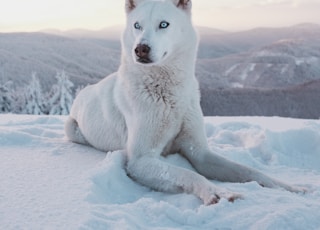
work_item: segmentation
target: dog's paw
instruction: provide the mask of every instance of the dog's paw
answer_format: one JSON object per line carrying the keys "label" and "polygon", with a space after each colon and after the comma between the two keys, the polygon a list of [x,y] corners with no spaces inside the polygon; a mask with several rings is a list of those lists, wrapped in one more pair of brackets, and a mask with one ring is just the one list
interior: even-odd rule
{"label": "dog's paw", "polygon": [[204,204],[207,205],[213,205],[218,203],[220,199],[218,196],[214,195],[211,196],[206,199],[203,199]]}
{"label": "dog's paw", "polygon": [[229,202],[233,202],[238,199],[243,199],[243,197],[241,194],[232,192],[227,190],[218,190],[214,189],[216,190],[207,197],[208,198],[203,199],[205,205],[210,205],[218,203],[220,200],[221,199],[225,199],[229,201]]}
{"label": "dog's paw", "polygon": [[218,191],[220,192],[216,195],[219,196],[221,198],[227,199],[229,202],[233,202],[238,199],[243,199],[243,196],[241,194],[228,191]]}
{"label": "dog's paw", "polygon": [[296,193],[300,193],[304,194],[310,191],[308,190],[310,189],[304,188],[306,187],[296,186],[289,186],[287,189],[288,191]]}

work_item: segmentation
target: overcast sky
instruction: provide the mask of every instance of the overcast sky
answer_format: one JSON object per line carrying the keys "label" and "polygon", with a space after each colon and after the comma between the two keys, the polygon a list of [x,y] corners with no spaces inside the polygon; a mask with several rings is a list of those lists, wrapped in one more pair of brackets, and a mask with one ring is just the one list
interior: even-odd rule
{"label": "overcast sky", "polygon": [[[124,0],[0,0],[0,32],[19,31],[35,31],[50,28],[54,28],[63,30],[75,28],[98,29],[110,26],[124,24]],[[204,26],[225,30],[236,30],[249,29],[255,27],[274,27],[289,26],[300,23],[309,22],[320,24],[320,0],[193,0],[193,18],[194,24]]]}

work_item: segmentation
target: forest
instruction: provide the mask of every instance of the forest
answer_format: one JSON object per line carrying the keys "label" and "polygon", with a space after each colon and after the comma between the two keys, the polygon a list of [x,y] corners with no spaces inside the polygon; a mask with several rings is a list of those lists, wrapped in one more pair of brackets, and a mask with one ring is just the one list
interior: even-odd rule
{"label": "forest", "polygon": [[32,73],[32,77],[30,83],[24,87],[22,86],[14,89],[13,84],[10,80],[4,84],[0,85],[0,113],[30,114],[41,115],[65,115],[69,114],[71,106],[73,102],[74,96],[74,84],[70,81],[68,76],[65,71],[61,71],[56,73],[56,83],[52,85],[51,89],[46,92],[43,91],[38,77],[36,73]]}
{"label": "forest", "polygon": [[201,89],[201,106],[205,116],[274,116],[298,118],[313,119],[320,119],[320,102],[318,104],[320,92],[320,81],[311,81],[311,82],[293,87],[272,89],[246,88],[211,89]]}

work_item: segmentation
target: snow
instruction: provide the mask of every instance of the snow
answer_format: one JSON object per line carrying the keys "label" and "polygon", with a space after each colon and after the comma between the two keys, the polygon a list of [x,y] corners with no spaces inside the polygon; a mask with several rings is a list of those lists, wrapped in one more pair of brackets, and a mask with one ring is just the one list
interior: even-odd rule
{"label": "snow", "polygon": [[305,63],[309,65],[315,64],[319,62],[320,60],[318,57],[317,57],[311,56],[313,57],[299,57],[301,58],[296,57],[295,60],[296,65],[300,65]]}
{"label": "snow", "polygon": [[[243,194],[245,198],[231,203],[223,199],[216,205],[206,206],[195,196],[187,194],[169,194],[150,190],[128,178],[124,169],[125,160],[123,151],[104,153],[89,147],[71,143],[65,138],[63,127],[66,116],[33,116],[11,115],[0,115],[0,229],[320,229],[320,120],[304,120],[274,117],[206,117],[206,130],[211,149],[230,159],[258,169],[276,178],[290,183],[307,187],[310,191],[305,194],[295,194],[279,189],[271,189],[260,187],[255,181],[246,184],[213,182],[221,186]],[[176,154],[168,157],[166,161],[185,167],[192,168],[187,161]]]}
{"label": "snow", "polygon": [[227,76],[235,70],[240,64],[236,64],[230,67],[230,68],[225,71],[224,75]]}

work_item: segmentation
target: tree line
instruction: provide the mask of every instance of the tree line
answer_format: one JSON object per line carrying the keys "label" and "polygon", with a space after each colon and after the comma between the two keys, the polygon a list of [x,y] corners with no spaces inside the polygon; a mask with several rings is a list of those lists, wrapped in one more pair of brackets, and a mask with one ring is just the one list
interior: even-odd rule
{"label": "tree line", "polygon": [[201,89],[201,106],[205,116],[274,116],[298,118],[311,119],[320,119],[320,102],[319,104],[320,91],[319,82],[315,82],[314,87],[303,85],[291,88],[275,89],[240,88],[218,89]]}
{"label": "tree line", "polygon": [[74,84],[70,81],[68,76],[65,71],[61,71],[56,74],[56,84],[52,85],[51,89],[46,92],[43,91],[38,77],[37,77],[36,73],[33,73],[30,83],[24,87],[14,88],[12,82],[8,82],[4,84],[0,84],[0,113],[30,114],[41,115],[65,115],[69,114],[72,103],[74,98],[73,93]]}

